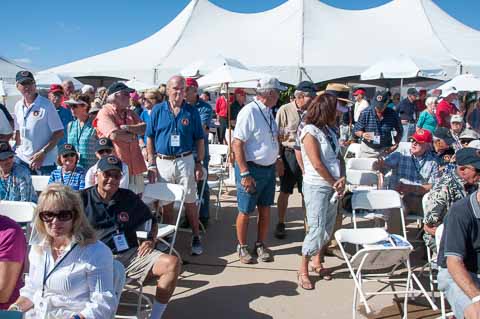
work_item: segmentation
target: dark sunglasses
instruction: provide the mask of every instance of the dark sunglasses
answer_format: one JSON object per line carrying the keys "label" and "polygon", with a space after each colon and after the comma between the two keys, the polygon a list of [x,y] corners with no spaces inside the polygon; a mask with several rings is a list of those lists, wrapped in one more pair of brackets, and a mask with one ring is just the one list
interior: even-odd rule
{"label": "dark sunglasses", "polygon": [[112,171],[105,171],[107,172],[102,172],[102,173],[105,179],[106,178],[121,179],[122,175],[120,172]]}
{"label": "dark sunglasses", "polygon": [[68,154],[63,154],[62,157],[63,158],[76,157],[77,154],[75,153],[66,153]]}
{"label": "dark sunglasses", "polygon": [[111,154],[112,152],[112,150],[108,149],[105,149],[97,151],[99,154],[100,155],[107,154]]}
{"label": "dark sunglasses", "polygon": [[73,216],[73,211],[71,210],[60,210],[56,212],[48,211],[43,211],[39,213],[39,217],[41,221],[46,222],[52,222],[56,217],[59,221],[63,222],[67,221],[72,220]]}

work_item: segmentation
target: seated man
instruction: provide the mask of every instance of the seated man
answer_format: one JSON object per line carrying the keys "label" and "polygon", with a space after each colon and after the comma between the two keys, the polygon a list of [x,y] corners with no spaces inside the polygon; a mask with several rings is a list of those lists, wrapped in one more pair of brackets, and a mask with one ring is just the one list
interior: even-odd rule
{"label": "seated man", "polygon": [[[81,192],[86,214],[90,222],[97,232],[98,238],[110,247],[116,259],[125,265],[127,278],[137,279],[142,285],[149,274],[157,278],[156,298],[150,318],[160,319],[175,288],[180,269],[177,257],[164,254],[154,249],[158,227],[156,219],[151,213],[149,209],[136,194],[127,189],[118,188],[122,174],[122,162],[114,156],[108,156],[99,160],[97,164],[97,185],[86,189]],[[148,221],[152,225],[148,238],[139,245],[136,230],[143,230],[144,226]]]}
{"label": "seated man", "polygon": [[445,216],[453,203],[463,198],[477,190],[480,179],[480,170],[477,170],[474,165],[477,158],[476,153],[479,150],[472,148],[463,148],[456,153],[456,162],[457,166],[452,174],[443,174],[439,181],[433,187],[430,192],[425,195],[424,202],[424,230],[425,232],[423,237],[427,245],[429,245],[432,251],[436,252],[435,239],[435,233],[438,226],[442,223]]}
{"label": "seated man", "polygon": [[[444,221],[444,228],[439,251],[438,262],[440,269],[437,277],[439,289],[445,292],[446,297],[451,306],[456,318],[479,318],[480,312],[480,279],[477,277],[480,272],[480,265],[478,261],[480,260],[480,194],[478,191],[454,203],[450,209]],[[480,156],[478,153],[475,157],[475,162],[471,165],[477,169],[480,169]]]}
{"label": "seated man", "polygon": [[454,169],[454,165],[450,163],[452,162],[454,157],[455,151],[454,145],[456,142],[450,130],[446,128],[442,127],[437,127],[433,134],[433,141],[434,151],[439,161],[439,170],[436,174],[436,180],[438,180],[442,174],[451,173]]}
{"label": "seated man", "polygon": [[31,175],[29,169],[22,165],[15,163],[14,158],[15,154],[7,142],[0,142],[0,200],[16,201],[33,202],[37,202],[37,196],[32,184]]}
{"label": "seated man", "polygon": [[422,214],[422,196],[431,189],[434,181],[433,176],[438,168],[437,160],[430,150],[430,145],[432,141],[432,134],[427,130],[420,129],[411,136],[410,141],[412,142],[410,150],[410,154],[403,154],[399,152],[395,152],[389,155],[384,161],[378,160],[376,167],[381,168],[393,169],[393,173],[390,183],[390,189],[395,189],[403,195],[403,201],[405,205],[406,213],[411,213]]}

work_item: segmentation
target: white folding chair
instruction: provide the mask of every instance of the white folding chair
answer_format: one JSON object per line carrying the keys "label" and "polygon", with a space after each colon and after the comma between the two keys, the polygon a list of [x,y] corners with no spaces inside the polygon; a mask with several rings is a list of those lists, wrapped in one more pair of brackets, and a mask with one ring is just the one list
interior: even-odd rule
{"label": "white folding chair", "polygon": [[359,158],[360,150],[360,144],[358,143],[351,143],[346,150],[344,158],[346,163],[347,163],[353,158]]}
{"label": "white folding chair", "polygon": [[374,163],[378,160],[370,158],[351,158],[346,165],[346,181],[349,190],[353,190],[360,189],[364,190],[367,189],[375,189],[383,187],[383,177],[381,173],[373,169]]}
{"label": "white folding chair", "polygon": [[[339,245],[340,250],[355,284],[352,307],[352,317],[356,319],[357,295],[360,295],[360,301],[364,304],[367,314],[371,313],[371,309],[368,303],[369,299],[377,295],[394,295],[405,294],[403,318],[407,318],[408,314],[407,309],[409,295],[423,294],[430,304],[433,310],[438,309],[429,296],[413,272],[410,265],[409,256],[413,248],[406,238],[398,235],[391,235],[381,228],[364,228],[360,229],[340,229],[335,234],[335,238]],[[346,243],[363,246],[350,258],[348,257],[344,247]],[[395,271],[402,265],[406,267],[407,271],[407,278],[392,278]],[[385,286],[374,291],[366,291],[366,284],[370,282],[379,282],[385,284]],[[403,283],[405,286],[405,290],[395,290],[395,284]],[[412,279],[418,284],[419,289],[414,289]],[[393,291],[385,291],[386,287],[391,287]],[[382,273],[378,270],[390,270]]]}
{"label": "white folding chair", "polygon": [[216,205],[215,219],[218,220],[218,214],[221,207],[221,203],[220,199],[223,190],[223,186],[227,187],[225,183],[225,178],[228,174],[228,169],[227,165],[228,153],[229,150],[228,145],[213,144],[209,144],[209,152],[210,156],[209,169],[209,175],[215,176],[215,180],[207,180],[207,182],[209,189],[215,191],[216,200],[215,207]]}
{"label": "white folding chair", "polygon": [[0,201],[0,214],[8,217],[15,221],[23,227],[25,227],[25,233],[27,238],[29,238],[31,233],[31,225],[35,212],[36,204],[31,202],[7,201]]}
{"label": "white folding chair", "polygon": [[31,176],[32,180],[32,183],[33,187],[36,192],[42,192],[48,186],[49,176],[43,176],[33,175]]}
{"label": "white folding chair", "polygon": [[123,289],[124,288],[126,279],[125,274],[125,269],[122,263],[117,260],[113,259],[113,276],[114,292],[116,303],[116,307],[113,313],[112,319],[117,318],[125,318],[125,316],[117,316],[115,315],[117,311]]}
{"label": "white folding chair", "polygon": [[[203,167],[202,168],[202,174],[203,172],[202,179],[202,185],[199,196],[198,196],[196,204],[197,204],[197,217],[199,217],[204,194],[207,183],[208,178],[207,174],[207,170]],[[200,221],[199,220],[199,225],[202,231],[202,232],[206,234],[206,229],[202,222]],[[179,228],[180,231],[191,232],[191,229],[181,228]],[[179,202],[176,202],[174,206],[177,210],[179,207]]]}
{"label": "white folding chair", "polygon": [[[181,258],[180,254],[174,249],[174,246],[185,200],[185,191],[182,185],[167,183],[155,183],[153,184],[147,184],[143,196],[143,201],[148,204],[156,200],[163,202],[179,202],[180,204],[175,225],[163,224],[158,224],[158,230],[157,239],[166,245],[170,248],[169,254],[175,253],[180,258]],[[137,232],[137,237],[142,238],[146,238],[146,232]],[[164,238],[173,234],[172,242],[168,243]]]}

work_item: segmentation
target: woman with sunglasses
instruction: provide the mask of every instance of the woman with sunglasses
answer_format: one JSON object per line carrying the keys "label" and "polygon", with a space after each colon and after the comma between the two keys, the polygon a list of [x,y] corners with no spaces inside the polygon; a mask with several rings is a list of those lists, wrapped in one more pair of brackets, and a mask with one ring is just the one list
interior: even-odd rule
{"label": "woman with sunglasses", "polygon": [[[141,114],[140,119],[148,125],[150,121],[150,115],[153,108],[156,104],[160,103],[160,95],[158,90],[154,90],[150,89],[145,92],[143,102],[144,100],[144,106],[145,108]],[[148,162],[147,154],[146,149],[147,139],[147,135],[142,135],[144,136],[139,136],[139,144],[142,150],[142,154],[146,162]]]}
{"label": "woman with sunglasses", "polygon": [[[114,155],[114,148],[113,144],[111,140],[107,138],[100,138],[97,142],[95,149],[95,153],[98,160],[102,158],[110,155]],[[96,185],[97,181],[96,176],[98,168],[98,162],[90,168],[87,172],[85,178],[85,188],[88,188],[92,186]],[[122,162],[122,176],[120,182],[120,188],[128,189],[129,183],[129,174],[128,165]]]}
{"label": "woman with sunglasses", "polygon": [[10,306],[9,310],[24,312],[26,318],[63,318],[76,319],[111,318],[116,309],[116,301],[114,296],[113,277],[113,257],[109,248],[95,238],[95,233],[85,215],[81,198],[71,188],[57,184],[47,186],[40,196],[34,219],[34,228],[37,233],[37,241],[33,244],[29,254],[29,272],[24,286],[20,291],[20,297]]}
{"label": "woman with sunglasses", "polygon": [[95,155],[95,147],[97,139],[96,131],[92,124],[93,120],[89,113],[91,105],[89,96],[84,94],[80,94],[75,99],[64,102],[69,105],[76,120],[69,123],[67,129],[67,143],[71,144],[79,151],[79,161],[78,165],[87,170],[96,163],[97,159]]}
{"label": "woman with sunglasses", "polygon": [[65,185],[70,187],[74,190],[81,190],[85,188],[85,176],[86,172],[85,169],[78,165],[78,154],[75,148],[72,144],[64,144],[59,148],[58,152],[57,163],[60,167],[53,171],[50,176],[49,184],[56,183]]}

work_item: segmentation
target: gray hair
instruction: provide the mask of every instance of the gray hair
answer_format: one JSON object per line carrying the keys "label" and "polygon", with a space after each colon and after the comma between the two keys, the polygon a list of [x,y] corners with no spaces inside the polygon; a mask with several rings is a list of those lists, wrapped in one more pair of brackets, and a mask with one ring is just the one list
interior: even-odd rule
{"label": "gray hair", "polygon": [[180,80],[183,84],[184,86],[186,85],[186,81],[185,77],[184,77],[180,75],[175,75],[173,76],[168,80],[167,85],[167,89],[171,87],[171,83],[176,80]]}
{"label": "gray hair", "polygon": [[429,106],[437,102],[438,98],[433,96],[429,97],[428,97],[425,102],[425,105],[428,106]]}
{"label": "gray hair", "polygon": [[269,88],[258,88],[256,91],[256,95],[262,97],[266,97],[272,93],[273,92],[277,91],[277,89]]}

